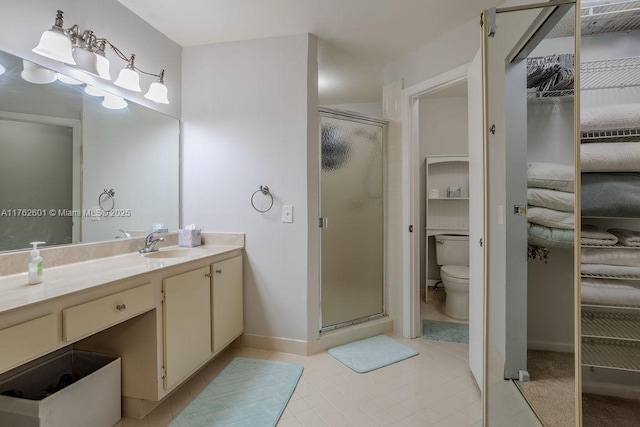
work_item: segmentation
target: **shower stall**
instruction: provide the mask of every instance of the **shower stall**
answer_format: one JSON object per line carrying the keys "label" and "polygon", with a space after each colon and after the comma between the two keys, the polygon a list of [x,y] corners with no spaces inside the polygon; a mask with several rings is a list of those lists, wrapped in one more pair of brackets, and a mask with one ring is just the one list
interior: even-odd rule
{"label": "shower stall", "polygon": [[320,207],[321,247],[321,330],[325,331],[383,316],[385,312],[384,248],[385,238],[385,147],[386,121],[344,111],[322,108],[320,112],[321,152]]}

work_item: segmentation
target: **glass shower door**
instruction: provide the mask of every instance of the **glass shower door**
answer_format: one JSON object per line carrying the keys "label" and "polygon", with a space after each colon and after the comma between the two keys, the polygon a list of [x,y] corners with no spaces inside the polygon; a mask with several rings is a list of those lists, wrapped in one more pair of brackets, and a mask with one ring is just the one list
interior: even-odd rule
{"label": "glass shower door", "polygon": [[321,328],[325,330],[367,319],[384,313],[383,291],[384,235],[384,124],[346,116],[342,118],[338,113],[321,112],[321,191],[320,196],[321,220]]}

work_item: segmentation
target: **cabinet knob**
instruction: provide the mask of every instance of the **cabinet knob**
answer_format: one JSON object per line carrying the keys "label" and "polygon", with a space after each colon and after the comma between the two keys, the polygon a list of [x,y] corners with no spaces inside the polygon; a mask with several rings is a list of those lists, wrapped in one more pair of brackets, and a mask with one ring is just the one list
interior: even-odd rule
{"label": "cabinet knob", "polygon": [[215,272],[217,274],[222,274],[222,269],[216,269]]}
{"label": "cabinet knob", "polygon": [[124,304],[118,304],[117,306],[116,304],[116,309],[121,312],[124,312],[126,309],[126,305]]}
{"label": "cabinet knob", "polygon": [[210,273],[206,273],[203,275],[207,278],[211,278],[211,274]]}

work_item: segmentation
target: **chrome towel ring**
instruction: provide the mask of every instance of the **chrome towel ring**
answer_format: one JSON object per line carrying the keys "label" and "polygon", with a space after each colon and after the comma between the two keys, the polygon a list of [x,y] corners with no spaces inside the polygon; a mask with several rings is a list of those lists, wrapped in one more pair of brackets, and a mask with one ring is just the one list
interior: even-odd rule
{"label": "chrome towel ring", "polygon": [[[98,200],[98,204],[101,209],[106,212],[111,212],[115,207],[115,199],[114,201],[115,191],[112,189],[104,189],[104,191],[99,195]],[[105,207],[105,205],[109,206],[111,207]]]}
{"label": "chrome towel ring", "polygon": [[[259,212],[264,213],[270,210],[273,206],[274,201],[273,196],[270,191],[268,186],[264,185],[260,185],[259,189],[252,194],[251,199],[251,204],[254,209]],[[270,198],[270,202],[269,207],[263,210],[260,209],[256,207],[254,200],[255,196],[259,193],[261,193],[265,196],[267,196]]]}

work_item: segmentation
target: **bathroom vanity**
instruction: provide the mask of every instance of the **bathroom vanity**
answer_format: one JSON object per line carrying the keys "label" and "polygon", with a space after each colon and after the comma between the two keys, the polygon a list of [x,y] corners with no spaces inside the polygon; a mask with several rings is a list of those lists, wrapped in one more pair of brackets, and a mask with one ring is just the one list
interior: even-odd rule
{"label": "bathroom vanity", "polygon": [[0,276],[0,375],[15,369],[39,357],[66,347],[100,352],[120,356],[122,360],[122,416],[142,418],[164,398],[241,335],[243,331],[243,305],[242,254],[245,235],[237,234],[218,235],[206,233],[203,245],[195,248],[162,247],[159,251],[145,255],[133,252],[45,268],[43,284],[28,286],[26,273]]}

